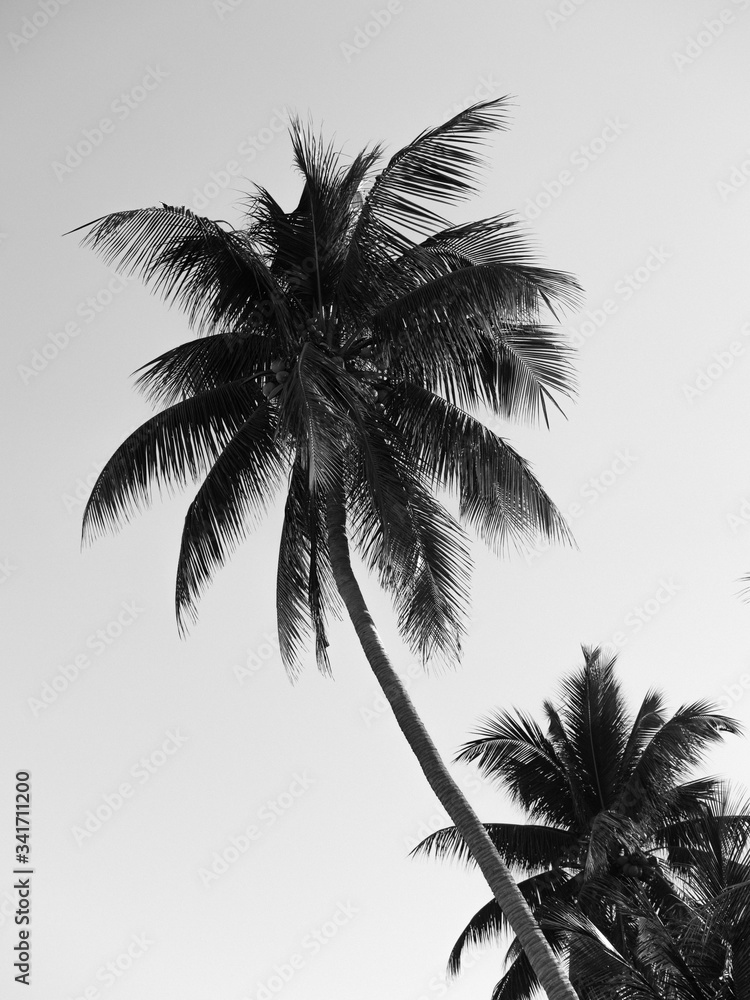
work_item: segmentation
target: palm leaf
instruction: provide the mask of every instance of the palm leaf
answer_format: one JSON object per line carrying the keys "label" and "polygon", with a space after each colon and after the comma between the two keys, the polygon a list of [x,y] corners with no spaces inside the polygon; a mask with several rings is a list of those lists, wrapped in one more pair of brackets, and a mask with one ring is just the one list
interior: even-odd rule
{"label": "palm leaf", "polygon": [[[576,846],[577,837],[568,830],[544,825],[489,823],[484,825],[490,838],[507,866],[529,873],[537,869],[552,866],[565,867],[568,853]],[[412,850],[412,856],[430,856],[444,860],[454,859],[467,864],[475,863],[462,838],[454,826],[434,831]]]}
{"label": "palm leaf", "polygon": [[281,479],[288,460],[284,450],[276,439],[268,403],[263,403],[224,448],[206,477],[186,515],[178,561],[176,592],[177,621],[181,631],[185,631],[187,618],[197,621],[196,602],[217,569],[224,563],[228,555],[245,536],[254,521],[264,513]]}
{"label": "palm leaf", "polygon": [[[170,405],[188,397],[267,370],[278,352],[272,340],[267,337],[248,332],[244,333],[211,335],[178,345],[138,369],[142,373],[135,384],[151,402]],[[253,383],[245,382],[247,393],[253,393]],[[254,397],[258,402],[262,398],[257,385]]]}
{"label": "palm leaf", "polygon": [[244,232],[224,230],[214,221],[196,215],[188,209],[164,206],[114,213],[87,224],[88,231],[82,242],[101,253],[105,261],[127,273],[139,276],[169,303],[177,303],[186,312],[189,323],[200,333],[225,333],[246,327],[269,328],[291,345],[294,341],[294,333],[283,290],[277,284],[264,260]]}
{"label": "palm leaf", "polygon": [[556,541],[573,541],[564,519],[522,458],[506,442],[464,411],[431,392],[411,383],[402,383],[391,392],[385,404],[385,413],[392,421],[401,439],[410,450],[413,463],[425,467],[436,486],[456,492],[460,499],[460,514],[496,552],[502,553],[510,543],[518,544],[541,536]]}
{"label": "palm leaf", "polygon": [[150,503],[152,484],[169,488],[184,486],[189,478],[196,480],[216,461],[224,448],[257,407],[257,393],[244,381],[239,381],[204,392],[178,403],[160,412],[131,434],[108,461],[94,485],[83,514],[83,537],[85,541],[107,530],[115,530],[130,519],[133,513]]}

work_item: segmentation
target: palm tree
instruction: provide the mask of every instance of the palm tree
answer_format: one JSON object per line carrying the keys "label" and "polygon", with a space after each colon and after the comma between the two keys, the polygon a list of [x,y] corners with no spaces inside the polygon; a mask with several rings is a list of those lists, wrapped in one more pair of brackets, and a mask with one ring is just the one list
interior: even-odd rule
{"label": "palm tree", "polygon": [[[545,700],[546,732],[527,714],[499,711],[483,723],[475,738],[466,743],[455,759],[476,762],[483,773],[510,795],[529,817],[529,824],[486,824],[487,832],[504,861],[524,876],[518,887],[544,928],[552,949],[560,956],[568,946],[568,932],[553,918],[561,906],[576,905],[578,911],[620,948],[627,948],[630,927],[601,885],[636,880],[657,912],[667,911],[679,902],[667,865],[661,865],[656,854],[683,821],[699,813],[718,788],[714,779],[683,780],[723,731],[739,733],[739,725],[702,701],[682,707],[668,719],[661,694],[648,691],[634,719],[630,717],[615,673],[616,657],[596,648],[583,647],[584,666],[563,680],[560,708]],[[459,972],[462,954],[468,945],[490,941],[509,928],[508,922],[493,899],[475,914],[455,943],[448,962],[451,973]],[[507,953],[507,970],[494,989],[493,1000],[521,1000],[530,996],[540,983],[516,937]],[[429,835],[412,853],[470,860],[461,834],[452,826]],[[579,979],[574,953],[570,959],[570,978],[576,987]]]}
{"label": "palm tree", "polygon": [[[84,242],[182,308],[200,338],[172,349],[143,367],[138,386],[165,408],[123,442],[95,483],[84,514],[84,538],[118,526],[151,497],[152,487],[202,481],[185,519],[177,570],[176,605],[180,630],[195,618],[196,600],[216,570],[285,483],[286,501],[277,576],[277,609],[281,657],[294,676],[307,639],[314,638],[318,667],[328,673],[326,617],[342,600],[368,661],[433,790],[461,832],[552,998],[574,996],[504,864],[442,761],[386,655],[351,566],[350,542],[394,602],[400,633],[425,662],[437,655],[454,662],[461,652],[470,565],[465,523],[498,550],[529,538],[567,539],[564,520],[519,454],[472,415],[482,409],[505,418],[537,418],[573,387],[569,353],[558,333],[543,325],[544,312],[576,301],[578,287],[571,277],[536,265],[516,224],[506,215],[451,227],[432,206],[460,201],[474,189],[481,141],[504,123],[505,101],[478,103],[395,153],[370,186],[380,149],[363,150],[343,166],[339,152],[296,122],[291,130],[295,162],[304,182],[298,207],[288,213],[261,187],[249,200],[246,224],[240,230],[170,206],[114,213],[88,224]],[[449,491],[458,497],[458,521],[438,500],[435,491]]]}
{"label": "palm tree", "polygon": [[643,998],[683,1000],[733,1000],[750,996],[750,802],[733,802],[728,785],[720,783],[696,816],[670,826],[662,841],[671,870],[675,874],[679,903],[659,914],[638,880],[615,881],[605,876],[598,890],[615,902],[634,932],[626,947],[616,947],[577,906],[562,906],[549,920],[554,929],[566,933],[576,957],[580,997],[589,1000],[636,1000]]}

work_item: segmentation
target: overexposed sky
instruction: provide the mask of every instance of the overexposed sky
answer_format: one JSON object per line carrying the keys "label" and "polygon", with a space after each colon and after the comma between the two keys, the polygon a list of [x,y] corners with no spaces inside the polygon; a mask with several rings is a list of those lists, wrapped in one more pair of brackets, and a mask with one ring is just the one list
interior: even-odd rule
{"label": "overexposed sky", "polygon": [[[496,135],[483,194],[454,214],[457,221],[513,210],[526,219],[546,264],[576,274],[586,291],[585,306],[562,321],[578,350],[579,396],[546,428],[502,427],[568,516],[579,548],[530,551],[499,562],[477,543],[471,634],[460,670],[424,677],[400,644],[386,602],[367,584],[383,635],[440,750],[449,758],[480,716],[500,705],[536,712],[578,660],[580,643],[616,642],[623,682],[634,706],[650,685],[664,689],[672,706],[708,697],[750,724],[750,606],[738,599],[739,576],[750,571],[750,303],[748,296],[750,212],[750,0],[525,0],[391,0],[390,4],[253,0],[7,1],[1,10],[3,182],[0,246],[5,362],[1,370],[4,422],[0,598],[4,614],[0,867],[0,973],[3,995],[118,1000],[286,1000],[355,996],[360,1000],[487,997],[500,972],[500,950],[490,947],[449,987],[443,977],[448,951],[468,918],[490,897],[477,873],[407,858],[409,847],[445,819],[404,743],[346,624],[334,628],[334,682],[309,669],[292,688],[273,645],[278,509],[216,578],[189,639],[178,639],[173,612],[174,572],[188,493],[159,502],[120,533],[80,552],[80,512],[95,475],[125,435],[151,414],[129,378],[135,369],[190,335],[183,317],[132,281],[122,282],[66,231],[112,211],[167,202],[239,223],[242,199],[257,181],[290,208],[300,196],[283,121],[293,112],[310,117],[348,154],[379,140],[391,152],[475,100],[513,94],[512,128]],[[32,988],[13,983],[12,795],[18,770],[31,771],[33,790]],[[455,772],[483,819],[511,818],[507,803],[465,767]],[[747,779],[748,742],[734,739],[713,755],[705,770]],[[109,804],[111,818],[87,832],[86,817]],[[216,878],[208,876],[221,854],[233,859]]]}

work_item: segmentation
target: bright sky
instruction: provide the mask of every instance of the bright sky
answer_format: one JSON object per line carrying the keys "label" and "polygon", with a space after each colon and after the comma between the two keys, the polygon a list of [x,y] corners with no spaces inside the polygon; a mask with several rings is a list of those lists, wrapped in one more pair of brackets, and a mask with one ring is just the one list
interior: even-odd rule
{"label": "bright sky", "polygon": [[[549,428],[502,427],[570,519],[579,549],[530,552],[500,562],[476,544],[473,622],[464,664],[453,673],[416,678],[384,601],[368,586],[385,639],[438,746],[449,759],[477,720],[495,706],[536,712],[580,659],[580,643],[617,642],[622,680],[634,707],[650,685],[664,689],[671,706],[708,697],[750,724],[750,607],[738,598],[740,576],[750,571],[750,456],[747,449],[750,312],[747,291],[750,221],[750,0],[526,0],[395,0],[364,3],[251,0],[99,0],[6,0],[1,16],[5,200],[0,225],[6,362],[0,374],[6,425],[0,579],[5,625],[0,913],[0,978],[6,995],[89,1000],[258,1000],[356,996],[359,1000],[487,997],[500,972],[500,950],[488,947],[447,993],[443,972],[451,944],[489,894],[476,872],[407,859],[408,847],[445,819],[389,715],[348,626],[334,630],[334,682],[309,669],[292,688],[273,645],[278,510],[217,578],[188,641],[177,638],[172,583],[188,495],[163,499],[120,534],[79,552],[81,505],[99,469],[127,433],[151,413],[131,387],[133,370],[189,336],[185,320],[133,282],[124,285],[66,231],[113,210],[182,203],[236,223],[251,181],[266,185],[285,206],[299,199],[284,122],[291,110],[310,117],[348,153],[382,140],[391,152],[476,99],[514,95],[513,127],[494,140],[485,191],[456,220],[514,210],[526,217],[547,264],[576,274],[586,291],[585,308],[563,321],[579,350],[580,394]],[[13,784],[17,770],[33,775],[32,988],[13,984]],[[466,768],[455,771],[482,819],[511,818],[507,802]],[[750,758],[747,741],[734,739],[711,757],[707,771],[744,777]],[[226,871],[206,877],[223,854]]]}

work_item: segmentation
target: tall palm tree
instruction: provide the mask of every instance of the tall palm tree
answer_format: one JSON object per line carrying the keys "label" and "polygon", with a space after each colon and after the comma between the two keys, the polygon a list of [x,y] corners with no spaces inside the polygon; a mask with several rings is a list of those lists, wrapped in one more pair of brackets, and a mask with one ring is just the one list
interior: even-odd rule
{"label": "tall palm tree", "polygon": [[[629,927],[602,888],[602,879],[638,881],[657,912],[668,910],[679,902],[669,871],[656,857],[669,836],[677,836],[680,822],[699,813],[718,787],[714,779],[683,780],[723,732],[739,733],[739,725],[702,702],[684,706],[667,718],[661,693],[649,691],[634,718],[630,717],[615,671],[616,657],[598,648],[583,647],[584,666],[563,680],[561,706],[545,701],[546,732],[527,714],[501,710],[483,722],[475,738],[464,744],[456,760],[476,762],[483,773],[508,793],[528,816],[529,824],[487,823],[486,830],[505,862],[524,876],[518,887],[541,922],[553,950],[560,956],[570,944],[565,929],[552,918],[561,905],[576,904],[580,912],[620,947],[626,948]],[[450,971],[458,972],[466,946],[491,940],[507,929],[509,924],[493,899],[475,914],[456,942],[449,958]],[[516,937],[507,953],[507,970],[493,991],[493,1000],[521,1000],[532,995],[539,982]],[[470,860],[461,833],[454,826],[430,834],[412,853]],[[570,955],[570,976],[577,986],[575,954]]]}
{"label": "tall palm tree", "polygon": [[[351,566],[350,542],[393,599],[402,636],[422,658],[458,659],[463,634],[470,566],[465,523],[498,550],[525,538],[567,539],[565,522],[522,458],[475,416],[481,409],[506,418],[537,418],[573,386],[570,356],[558,333],[542,324],[547,311],[576,301],[578,286],[568,275],[537,266],[517,225],[505,215],[451,227],[435,208],[464,198],[474,189],[481,141],[504,123],[505,103],[502,99],[475,105],[396,152],[367,189],[382,152],[367,148],[342,166],[341,154],[296,122],[291,130],[295,162],[304,182],[296,209],[286,213],[266,189],[256,189],[241,230],[170,206],[114,213],[89,224],[83,241],[184,309],[199,338],[168,351],[142,368],[139,386],[164,409],[127,439],[103,469],[84,511],[84,538],[118,526],[151,497],[152,487],[203,480],[186,516],[177,570],[176,607],[181,630],[194,618],[197,599],[216,569],[285,484],[286,500],[277,577],[277,609],[281,656],[291,675],[296,674],[305,642],[313,637],[320,670],[329,671],[326,615],[342,600],[368,661],[433,789],[462,834],[552,998],[574,996],[506,867],[443,763],[385,653]],[[437,500],[436,491],[449,491],[458,497],[458,520]]]}

